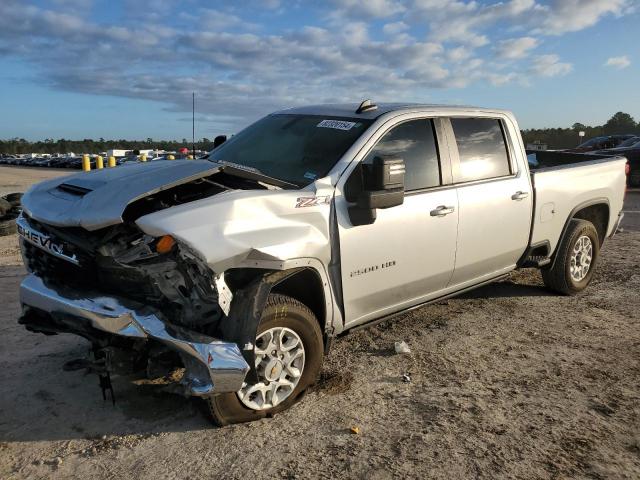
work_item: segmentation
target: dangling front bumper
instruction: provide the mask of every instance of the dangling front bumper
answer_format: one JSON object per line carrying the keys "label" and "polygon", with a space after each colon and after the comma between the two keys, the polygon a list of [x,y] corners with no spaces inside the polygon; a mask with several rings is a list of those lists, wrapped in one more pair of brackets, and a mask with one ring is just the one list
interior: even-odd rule
{"label": "dangling front bumper", "polygon": [[[80,292],[62,287],[50,288],[36,275],[28,275],[20,286],[20,298],[25,313],[20,321],[30,330],[48,333],[61,332],[81,333],[92,330],[135,339],[152,339],[165,344],[179,353],[186,368],[184,381],[187,393],[197,396],[239,391],[249,368],[237,344],[223,341],[165,323],[149,308],[112,296],[103,296],[94,292]],[[39,315],[27,315],[34,309]]]}

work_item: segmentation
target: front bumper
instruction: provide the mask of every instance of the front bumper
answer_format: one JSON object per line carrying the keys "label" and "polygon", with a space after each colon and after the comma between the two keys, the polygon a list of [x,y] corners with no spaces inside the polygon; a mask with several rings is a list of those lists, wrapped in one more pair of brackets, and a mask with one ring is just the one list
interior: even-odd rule
{"label": "front bumper", "polygon": [[59,314],[78,322],[79,329],[91,328],[111,334],[138,339],[153,339],[167,345],[179,353],[186,368],[183,380],[189,394],[197,396],[239,391],[249,368],[237,344],[225,342],[181,328],[168,325],[146,307],[130,306],[127,301],[114,297],[83,293],[61,287],[54,290],[43,283],[41,279],[34,275],[28,275],[22,283],[20,289],[20,297],[23,307],[29,307],[51,314]]}

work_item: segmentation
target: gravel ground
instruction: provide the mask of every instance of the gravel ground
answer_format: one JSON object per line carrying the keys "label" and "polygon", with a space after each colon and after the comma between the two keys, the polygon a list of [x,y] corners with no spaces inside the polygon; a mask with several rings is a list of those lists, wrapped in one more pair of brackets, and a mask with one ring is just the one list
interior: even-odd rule
{"label": "gravel ground", "polygon": [[[49,337],[28,333],[15,323],[19,313],[17,289],[24,272],[17,254],[16,236],[0,238],[0,406],[0,478],[308,478],[621,478],[640,479],[640,214],[628,213],[624,231],[606,243],[593,283],[583,294],[571,298],[552,295],[544,289],[537,270],[516,271],[508,279],[457,298],[426,307],[338,339],[325,364],[319,385],[291,410],[259,422],[216,429],[205,420],[199,402],[164,392],[161,385],[142,383],[131,377],[115,377],[116,406],[102,400],[96,377],[60,369],[66,361],[84,355],[87,343],[71,335]],[[628,194],[626,210],[640,212],[640,191]],[[404,339],[413,351],[408,355],[395,355],[393,344]]]}

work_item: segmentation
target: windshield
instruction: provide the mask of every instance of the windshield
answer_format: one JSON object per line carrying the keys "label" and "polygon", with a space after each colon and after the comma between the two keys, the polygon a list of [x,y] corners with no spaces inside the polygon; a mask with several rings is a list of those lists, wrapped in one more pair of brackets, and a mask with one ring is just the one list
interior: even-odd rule
{"label": "windshield", "polygon": [[621,148],[634,146],[639,143],[640,143],[640,137],[632,137],[619,144],[618,147]]}
{"label": "windshield", "polygon": [[251,125],[211,152],[208,159],[222,163],[226,162],[256,170],[265,175],[301,186],[307,185],[316,179],[327,175],[338,160],[371,124],[372,120],[306,115],[277,114],[268,116]]}
{"label": "windshield", "polygon": [[597,145],[606,139],[606,137],[595,137],[579,145],[578,148],[583,147],[589,147]]}

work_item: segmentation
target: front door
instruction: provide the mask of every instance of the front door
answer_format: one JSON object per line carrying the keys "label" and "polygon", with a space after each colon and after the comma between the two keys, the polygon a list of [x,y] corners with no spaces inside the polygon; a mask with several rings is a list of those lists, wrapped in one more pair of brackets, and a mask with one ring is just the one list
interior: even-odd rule
{"label": "front door", "polygon": [[343,192],[345,181],[339,182],[336,198],[336,207],[339,229],[342,281],[346,326],[352,326],[397,311],[432,297],[447,286],[454,267],[458,220],[458,204],[456,188],[442,189],[441,164],[433,121],[429,119],[414,119],[397,124],[386,132],[362,161],[366,163],[379,155],[393,155],[403,159],[406,167],[404,203],[399,206],[378,210],[374,224],[354,226],[351,222]]}

